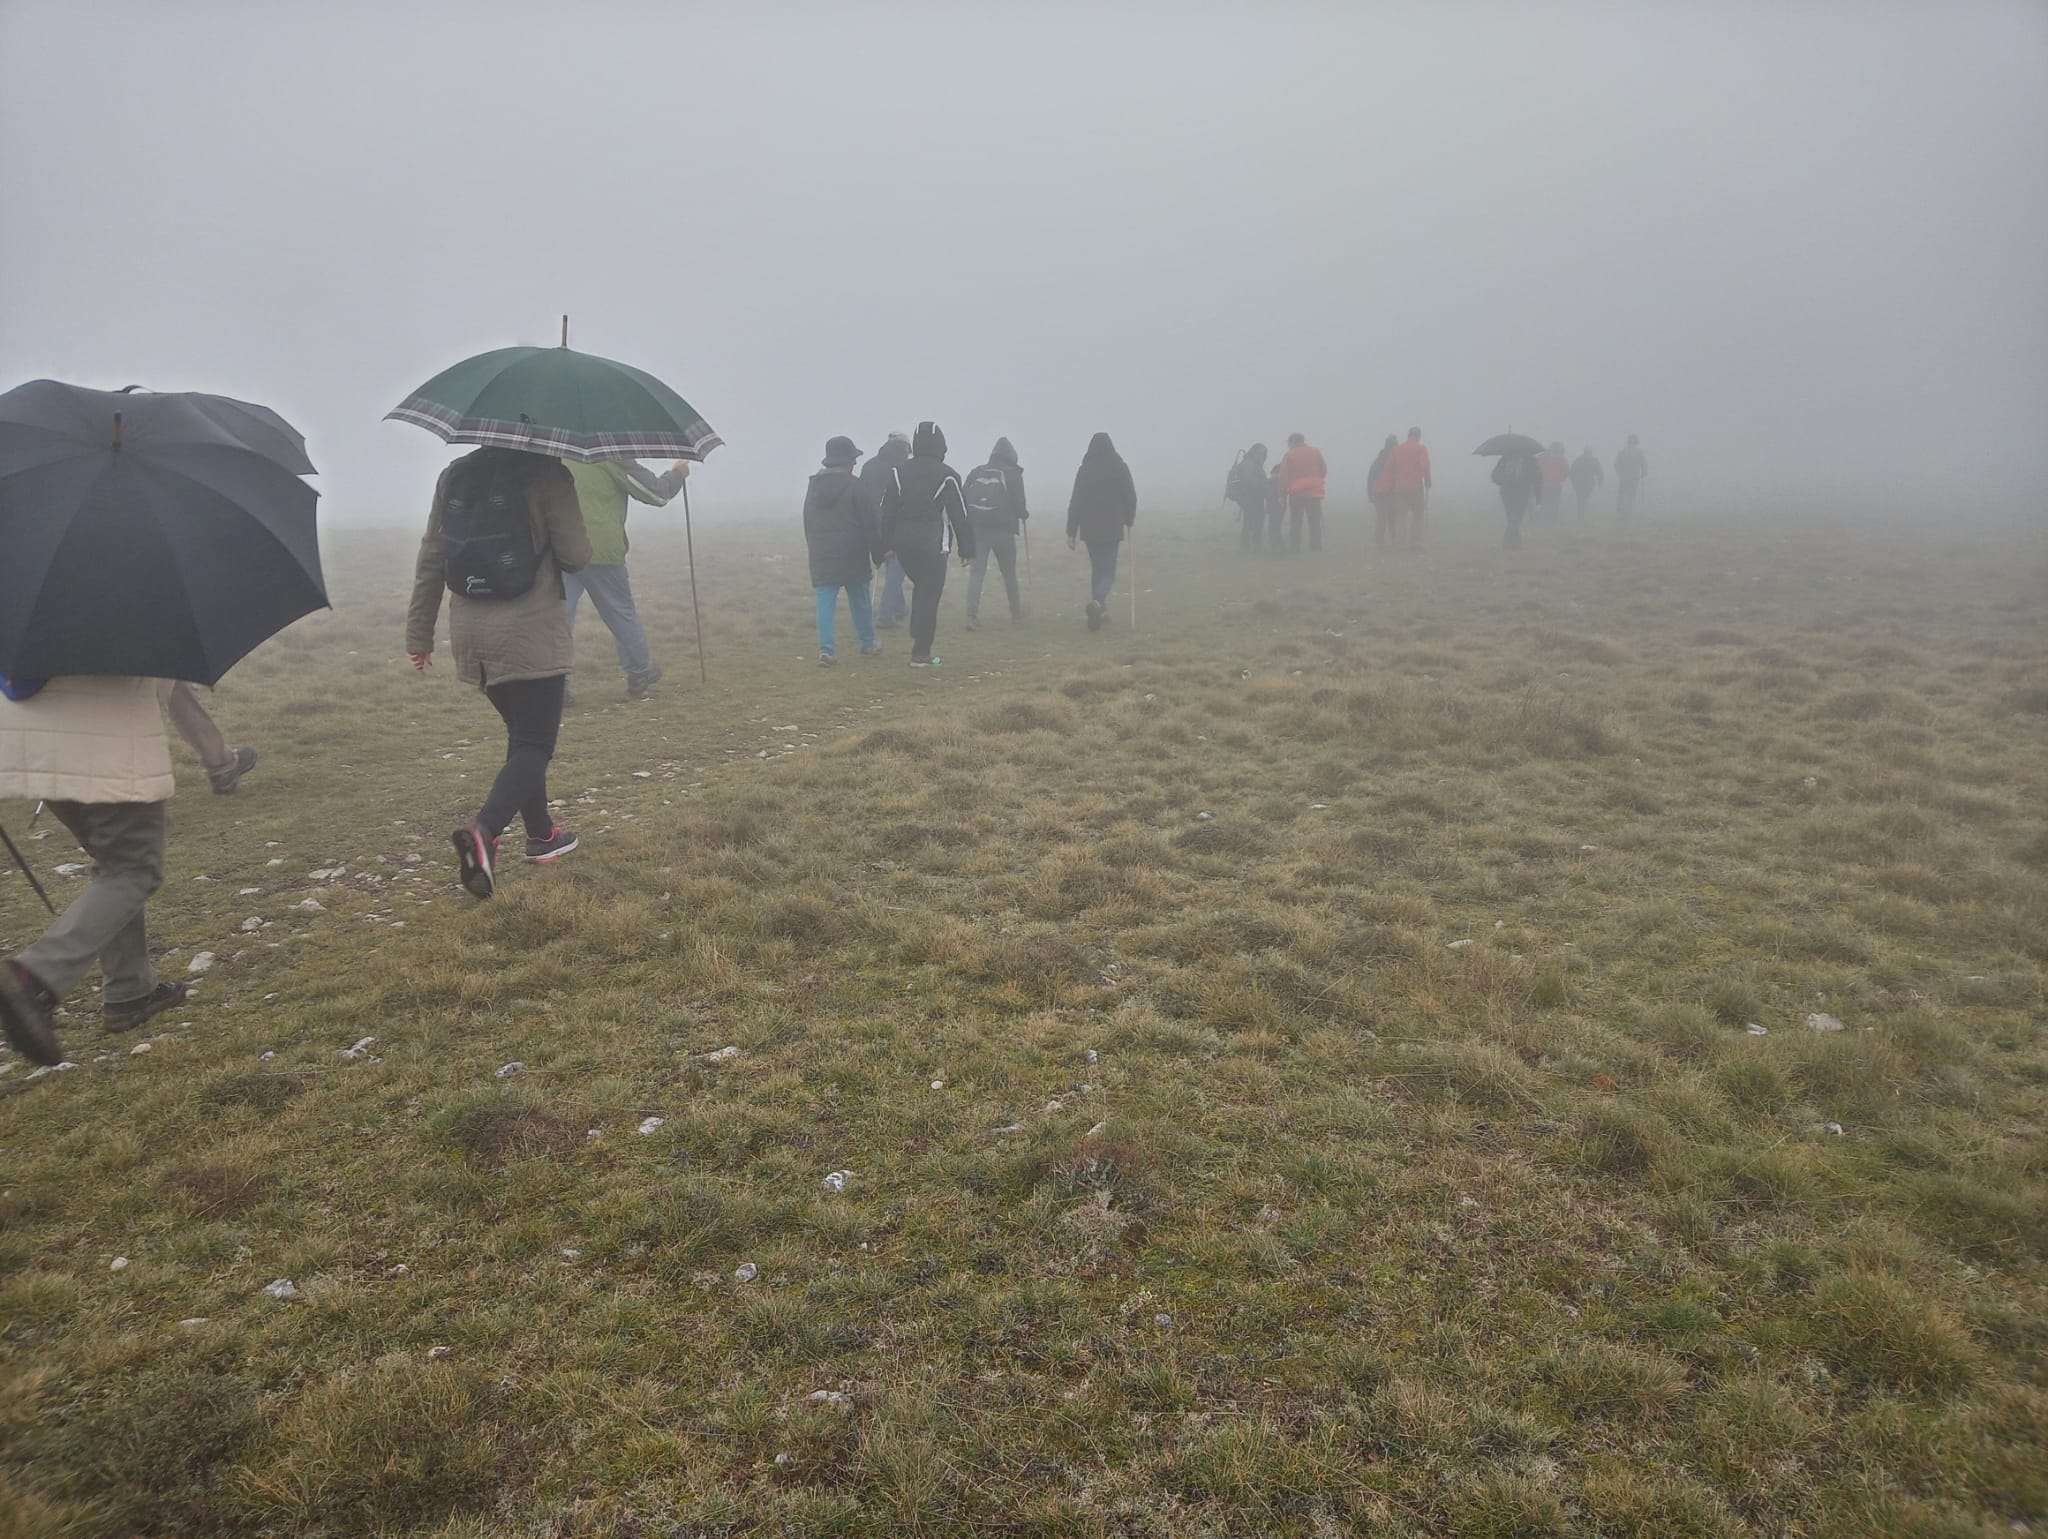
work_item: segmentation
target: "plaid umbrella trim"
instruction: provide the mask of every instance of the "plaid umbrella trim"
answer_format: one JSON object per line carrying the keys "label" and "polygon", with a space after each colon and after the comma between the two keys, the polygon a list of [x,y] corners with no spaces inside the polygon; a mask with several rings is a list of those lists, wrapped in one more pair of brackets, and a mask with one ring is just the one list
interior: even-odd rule
{"label": "plaid umbrella trim", "polygon": [[724,441],[702,420],[688,428],[673,431],[611,432],[579,432],[527,422],[463,417],[433,403],[413,398],[388,413],[386,418],[418,425],[450,443],[500,447],[585,462],[616,458],[671,457],[700,462]]}

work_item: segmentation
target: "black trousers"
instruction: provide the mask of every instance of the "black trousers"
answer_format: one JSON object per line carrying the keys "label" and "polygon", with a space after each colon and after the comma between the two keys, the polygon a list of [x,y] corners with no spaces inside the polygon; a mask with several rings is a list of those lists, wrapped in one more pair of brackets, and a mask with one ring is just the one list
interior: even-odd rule
{"label": "black trousers", "polygon": [[546,770],[556,748],[566,686],[565,675],[489,685],[485,693],[506,724],[508,754],[477,820],[483,831],[496,839],[517,815],[523,818],[528,838],[545,839],[553,829],[553,818],[548,806]]}
{"label": "black trousers", "polygon": [[909,626],[912,656],[919,659],[927,658],[932,654],[941,600],[946,580],[949,555],[941,549],[912,553],[898,552],[907,580],[912,586]]}

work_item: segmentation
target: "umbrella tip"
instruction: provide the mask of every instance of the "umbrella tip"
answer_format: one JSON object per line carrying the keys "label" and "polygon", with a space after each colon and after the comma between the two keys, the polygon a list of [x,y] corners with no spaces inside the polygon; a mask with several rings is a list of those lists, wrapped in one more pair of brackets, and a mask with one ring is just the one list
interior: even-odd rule
{"label": "umbrella tip", "polygon": [[560,346],[565,349],[568,347],[569,333],[569,316],[565,313],[562,317],[561,340]]}

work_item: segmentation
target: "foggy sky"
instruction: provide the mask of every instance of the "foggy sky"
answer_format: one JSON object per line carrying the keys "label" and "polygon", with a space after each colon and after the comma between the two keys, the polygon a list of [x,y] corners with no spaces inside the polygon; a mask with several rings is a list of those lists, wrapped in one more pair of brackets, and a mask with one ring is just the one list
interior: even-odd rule
{"label": "foggy sky", "polygon": [[968,470],[1000,433],[1016,440],[1039,504],[1057,505],[1092,431],[1114,434],[1149,506],[1213,504],[1234,451],[1301,429],[1330,454],[1333,501],[1351,501],[1383,433],[1422,425],[1449,492],[1486,490],[1472,444],[1507,425],[1612,455],[1628,431],[1642,434],[1660,496],[1749,507],[1875,494],[1954,514],[2017,499],[2039,505],[2048,457],[2048,7],[2029,3],[1631,6],[989,4],[307,3],[0,0],[0,389],[31,377],[225,391],[278,406],[308,434],[330,520],[416,523],[448,449],[418,429],[379,420],[415,384],[474,350],[553,339],[567,310],[576,346],[645,366],[679,388],[728,440],[692,481],[700,516],[794,510],[827,435],[846,432],[871,451],[887,430],[936,416]]}

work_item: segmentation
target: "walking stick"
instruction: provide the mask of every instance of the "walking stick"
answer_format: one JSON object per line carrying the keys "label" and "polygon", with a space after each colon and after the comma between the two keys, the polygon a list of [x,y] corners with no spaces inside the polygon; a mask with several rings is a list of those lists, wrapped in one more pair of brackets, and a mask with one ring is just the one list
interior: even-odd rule
{"label": "walking stick", "polygon": [[19,867],[46,908],[54,916],[57,912],[53,903],[29,864],[3,826],[0,826],[0,843],[4,843],[9,854]]}
{"label": "walking stick", "polygon": [[709,683],[703,640],[701,614],[694,564],[694,547],[687,477],[681,486],[685,514],[686,536],[693,614],[700,668],[700,683]]}

